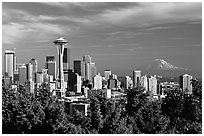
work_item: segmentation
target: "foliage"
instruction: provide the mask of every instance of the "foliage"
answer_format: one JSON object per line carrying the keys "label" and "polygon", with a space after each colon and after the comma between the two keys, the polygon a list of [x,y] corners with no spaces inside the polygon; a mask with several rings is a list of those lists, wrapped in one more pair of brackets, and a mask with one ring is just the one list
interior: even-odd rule
{"label": "foliage", "polygon": [[145,133],[150,134],[161,133],[184,134],[189,134],[202,133],[202,84],[195,80],[192,80],[193,90],[193,94],[186,94],[181,90],[177,89],[169,90],[165,98],[156,100],[154,99],[148,99],[152,97],[149,92],[144,93],[143,87],[139,87],[132,89],[126,91],[127,97],[120,100],[109,99],[100,94],[96,94],[94,97],[90,98],[90,105],[87,117],[81,112],[75,110],[73,116],[66,114],[65,111],[64,102],[60,101],[50,93],[48,87],[44,84],[33,93],[28,92],[22,85],[16,91],[3,86],[2,89],[2,132],[8,134],[16,133],[17,134],[27,133],[38,134],[51,134],[49,133],[65,134],[128,134],[132,133],[137,134]]}

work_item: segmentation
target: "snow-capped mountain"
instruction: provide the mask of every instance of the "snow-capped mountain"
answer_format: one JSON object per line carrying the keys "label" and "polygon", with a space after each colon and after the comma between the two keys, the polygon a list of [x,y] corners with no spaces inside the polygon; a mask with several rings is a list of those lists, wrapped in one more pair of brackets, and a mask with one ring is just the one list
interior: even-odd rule
{"label": "snow-capped mountain", "polygon": [[150,64],[147,68],[147,70],[189,70],[184,68],[183,68],[175,66],[174,66],[166,61],[162,59],[156,59],[153,61],[154,62]]}

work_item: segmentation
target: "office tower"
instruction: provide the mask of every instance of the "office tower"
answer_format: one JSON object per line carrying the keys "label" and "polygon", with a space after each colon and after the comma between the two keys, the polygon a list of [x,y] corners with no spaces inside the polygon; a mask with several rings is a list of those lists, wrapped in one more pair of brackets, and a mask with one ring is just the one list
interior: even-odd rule
{"label": "office tower", "polygon": [[93,85],[94,89],[99,90],[97,89],[102,89],[102,77],[99,72],[98,74],[94,76],[93,83]]}
{"label": "office tower", "polygon": [[148,92],[148,79],[146,75],[141,77],[141,81],[139,82],[141,82],[141,86],[144,87],[146,93],[147,90]]}
{"label": "office tower", "polygon": [[92,80],[93,78],[97,73],[97,72],[96,68],[95,63],[91,62],[90,65],[90,72],[89,79]]}
{"label": "office tower", "polygon": [[68,82],[69,80],[68,85],[68,90],[71,91],[75,92],[76,93],[80,93],[81,91],[81,76],[80,76],[76,73],[74,73],[70,68],[68,71]]}
{"label": "office tower", "polygon": [[33,80],[35,84],[36,82],[36,78],[37,68],[38,64],[37,66],[37,60],[33,58],[30,60],[30,62],[33,66],[32,77],[32,82]]}
{"label": "office tower", "polygon": [[63,60],[63,70],[66,71],[68,70],[66,69],[70,69],[70,48],[64,47]]}
{"label": "office tower", "polygon": [[33,65],[31,63],[27,63],[29,64],[26,64],[27,72],[27,81],[31,82],[32,80],[33,82],[33,77],[32,79],[33,73]]}
{"label": "office tower", "polygon": [[132,82],[133,84],[131,77],[127,76],[125,77],[125,81],[124,85],[125,89],[133,88],[132,87]]}
{"label": "office tower", "polygon": [[17,59],[15,53],[14,56],[14,74],[17,73],[18,69],[17,66],[16,62],[17,64]]}
{"label": "office tower", "polygon": [[149,78],[149,90],[151,94],[156,95],[157,95],[157,81],[156,77],[152,76]]}
{"label": "office tower", "polygon": [[18,70],[19,72],[19,83],[21,84],[25,84],[27,80],[27,76],[26,78],[27,72],[26,73],[27,69],[26,71],[26,65],[21,65],[23,66],[20,66]]}
{"label": "office tower", "polygon": [[75,87],[75,92],[77,93],[81,93],[81,82],[82,84],[81,76],[77,75],[79,74],[77,72],[76,75],[77,83]]}
{"label": "office tower", "polygon": [[4,62],[5,66],[4,69],[5,73],[4,76],[6,77],[10,77],[11,79],[12,84],[14,80],[14,73],[16,66],[15,67],[16,63],[15,52],[11,50],[5,50]]}
{"label": "office tower", "polygon": [[37,72],[36,75],[36,82],[39,86],[40,85],[43,83],[43,76],[42,72]]}
{"label": "office tower", "polygon": [[116,89],[117,85],[117,80],[115,79],[108,79],[108,83],[107,88],[110,89]]}
{"label": "office tower", "polygon": [[64,80],[63,65],[63,59],[64,45],[65,45],[69,42],[62,37],[60,37],[53,42],[56,46],[57,46],[59,59],[59,63],[58,67],[59,65],[58,72],[59,70],[57,84],[56,89],[57,87],[56,91],[56,94],[58,98],[66,97],[65,96],[65,89]]}
{"label": "office tower", "polygon": [[180,88],[184,91],[187,91],[188,94],[191,94],[192,92],[192,86],[191,81],[193,77],[191,75],[185,74],[183,75],[181,75],[179,79],[181,80],[179,80],[179,84]]}
{"label": "office tower", "polygon": [[90,55],[85,55],[84,57],[83,55],[82,64],[82,73],[83,79],[87,80],[91,80],[91,69],[90,71],[91,67],[90,64],[91,66],[91,59]]}
{"label": "office tower", "polygon": [[46,74],[51,75],[52,75],[55,80],[56,78],[56,61],[54,61],[54,56],[46,56],[46,59],[45,68],[48,69],[48,73]]}
{"label": "office tower", "polygon": [[78,73],[79,76],[81,76],[81,60],[74,60],[74,73]]}
{"label": "office tower", "polygon": [[133,73],[133,87],[138,87],[136,86],[140,85],[141,71],[139,70],[134,70]]}
{"label": "office tower", "polygon": [[104,73],[106,82],[107,80],[108,82],[109,77],[110,79],[111,71],[109,70],[105,70]]}
{"label": "office tower", "polygon": [[44,83],[49,81],[48,69],[42,69],[43,81]]}
{"label": "office tower", "polygon": [[108,83],[107,88],[110,89],[116,89],[117,87],[117,79],[113,79],[113,76],[110,76],[109,80],[108,78]]}

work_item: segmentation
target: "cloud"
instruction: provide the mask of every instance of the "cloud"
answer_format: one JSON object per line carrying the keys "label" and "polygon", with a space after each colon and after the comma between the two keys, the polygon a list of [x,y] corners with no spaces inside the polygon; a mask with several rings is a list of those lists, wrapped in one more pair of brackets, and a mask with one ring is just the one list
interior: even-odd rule
{"label": "cloud", "polygon": [[64,31],[59,25],[51,24],[45,23],[47,24],[39,23],[23,23],[25,24],[17,23],[9,23],[11,24],[7,24],[3,25],[2,30],[3,36],[2,34],[3,39],[2,39],[4,44],[15,44],[20,42],[31,41],[31,40],[34,41],[40,40],[47,39],[48,36],[63,34],[63,30]]}
{"label": "cloud", "polygon": [[[202,8],[201,3],[155,3],[132,3],[131,6],[124,3],[124,8],[120,3],[120,7],[112,6],[114,3],[108,4],[110,3],[59,3],[51,2],[47,3],[41,3],[44,4],[53,6],[64,7],[61,9],[67,11],[66,9],[73,6],[78,7],[88,8],[95,7],[96,9],[102,7],[103,10],[98,10],[101,12],[92,12],[91,14],[88,12],[84,12],[82,16],[77,16],[77,14],[72,14],[72,16],[64,14],[60,16],[43,15],[43,13],[40,15],[33,15],[23,10],[14,9],[10,9],[7,7],[3,7],[2,13],[3,29],[3,43],[14,43],[23,39],[22,37],[27,38],[34,37],[34,39],[43,40],[41,39],[45,38],[50,35],[53,35],[65,33],[70,33],[73,35],[74,33],[89,30],[90,33],[92,29],[93,30],[110,30],[108,29],[115,26],[120,28],[129,27],[139,27],[148,26],[147,31],[159,30],[164,29],[168,29],[168,27],[158,26],[158,24],[172,23],[183,22],[200,22],[202,14],[201,12]],[[134,38],[141,35],[152,34],[148,32],[117,31],[111,33],[107,33],[108,37],[108,40],[120,40]],[[110,8],[110,4],[113,8]],[[154,27],[155,24],[158,27]]]}
{"label": "cloud", "polygon": [[147,31],[152,31],[157,30],[168,29],[169,27],[160,26],[158,27],[153,27],[145,29]]}
{"label": "cloud", "polygon": [[132,52],[137,53],[139,51],[140,51],[144,49],[144,47],[142,47],[138,46],[138,47],[129,48],[128,50]]}
{"label": "cloud", "polygon": [[115,31],[117,32],[105,33],[105,35],[108,35],[107,40],[117,40],[130,39],[138,37],[136,36],[147,35],[151,34],[153,33],[145,32],[141,32],[137,31],[139,32],[127,31]]}
{"label": "cloud", "polygon": [[46,39],[50,37],[57,36],[64,34],[69,34],[73,32],[75,32],[79,29],[78,27],[74,25],[68,24],[65,26],[61,24],[58,24],[54,22],[49,22],[50,20],[53,21],[62,18],[57,17],[41,15],[32,15],[27,12],[22,10],[12,9],[4,9],[2,14],[3,18],[2,33],[3,40],[3,44],[15,44],[19,42],[24,42],[28,41],[41,42]]}
{"label": "cloud", "polygon": [[186,3],[188,2],[180,3],[165,3],[167,2],[162,3],[158,3],[154,2],[156,3],[138,3],[139,5],[130,7],[114,9],[112,10],[108,9],[96,15],[91,16],[88,18],[98,24],[111,25],[127,27],[132,26],[138,27],[155,25],[155,24],[176,23],[181,22],[192,21],[201,20],[202,18],[202,4],[200,3]]}
{"label": "cloud", "polygon": [[50,6],[57,7],[66,8],[70,6],[69,2],[40,2],[40,4],[42,4]]}

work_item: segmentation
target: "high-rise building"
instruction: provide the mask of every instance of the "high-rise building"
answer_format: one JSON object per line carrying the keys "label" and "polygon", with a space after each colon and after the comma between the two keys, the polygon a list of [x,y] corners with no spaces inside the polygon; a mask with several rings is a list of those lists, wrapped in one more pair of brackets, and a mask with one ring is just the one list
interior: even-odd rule
{"label": "high-rise building", "polygon": [[31,63],[27,63],[29,64],[26,64],[27,72],[27,76],[26,74],[27,78],[27,81],[31,82],[32,80],[33,82],[33,77],[32,79],[33,73],[33,65]]}
{"label": "high-rise building", "polygon": [[32,79],[34,82],[35,84],[36,82],[36,74],[38,69],[37,68],[38,64],[37,66],[37,60],[33,58],[30,60],[30,64],[31,63],[33,67],[32,74]]}
{"label": "high-rise building", "polygon": [[15,63],[16,59],[15,56],[15,52],[11,50],[5,50],[5,54],[4,59],[5,59],[4,62],[5,68],[4,67],[5,71],[4,77],[5,76],[6,77],[10,77],[12,82],[13,82],[14,78],[14,72],[16,68],[16,61]]}
{"label": "high-rise building", "polygon": [[136,86],[140,85],[141,71],[139,70],[134,70],[133,73],[133,87],[138,87]]}
{"label": "high-rise building", "polygon": [[76,93],[80,93],[81,91],[81,76],[78,75],[78,73],[74,73],[70,68],[68,71],[68,90],[71,91],[75,92]]}
{"label": "high-rise building", "polygon": [[97,89],[102,89],[102,77],[99,72],[98,74],[94,76],[93,83],[93,85],[94,89],[99,90]]}
{"label": "high-rise building", "polygon": [[180,88],[184,91],[188,91],[186,92],[190,94],[192,93],[192,86],[191,81],[193,77],[191,75],[185,74],[183,75],[181,75],[179,79],[181,80],[179,80],[179,84]]}
{"label": "high-rise building", "polygon": [[25,84],[27,80],[27,76],[26,78],[27,72],[26,73],[27,69],[26,71],[26,65],[21,65],[23,66],[20,66],[18,70],[19,72],[19,83],[21,84]]}
{"label": "high-rise building", "polygon": [[43,83],[43,76],[42,72],[37,72],[36,75],[36,82],[39,86],[40,85]]}
{"label": "high-rise building", "polygon": [[54,61],[54,56],[46,56],[45,68],[48,69],[48,75],[52,75],[55,80],[56,78],[56,61]]}
{"label": "high-rise building", "polygon": [[127,76],[125,77],[125,81],[124,85],[125,89],[133,88],[132,87],[132,81],[131,77]]}
{"label": "high-rise building", "polygon": [[82,75],[84,80],[91,80],[91,74],[92,70],[90,69],[93,67],[93,63],[92,65],[91,62],[92,64],[90,55],[85,55],[84,57],[83,55],[82,64]]}
{"label": "high-rise building", "polygon": [[70,69],[70,48],[64,47],[63,60],[63,70],[67,71],[67,69]]}
{"label": "high-rise building", "polygon": [[141,81],[139,82],[141,82],[141,86],[144,87],[145,91],[148,91],[148,79],[146,75],[141,77]]}
{"label": "high-rise building", "polygon": [[111,70],[105,70],[104,73],[106,82],[107,80],[108,82],[108,78],[109,79],[111,74]]}
{"label": "high-rise building", "polygon": [[112,78],[108,79],[108,83],[107,88],[110,89],[116,89],[117,87],[117,80],[115,79],[110,79]]}
{"label": "high-rise building", "polygon": [[44,82],[48,82],[49,80],[48,69],[42,69],[43,81]]}
{"label": "high-rise building", "polygon": [[78,73],[79,76],[81,76],[81,60],[74,60],[74,73]]}
{"label": "high-rise building", "polygon": [[97,70],[95,64],[96,63],[91,62],[90,65],[90,73],[89,78],[91,81],[96,74],[97,74]]}
{"label": "high-rise building", "polygon": [[15,53],[14,56],[14,74],[17,73],[18,69],[17,66],[17,59]]}
{"label": "high-rise building", "polygon": [[82,83],[81,76],[78,75],[78,73],[76,73],[76,77],[77,81],[75,88],[75,92],[77,93],[81,93],[81,87]]}
{"label": "high-rise building", "polygon": [[150,94],[157,95],[157,81],[156,77],[152,76],[149,78],[149,91],[152,93]]}

